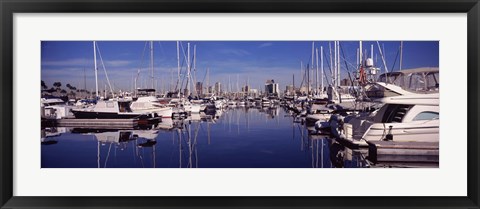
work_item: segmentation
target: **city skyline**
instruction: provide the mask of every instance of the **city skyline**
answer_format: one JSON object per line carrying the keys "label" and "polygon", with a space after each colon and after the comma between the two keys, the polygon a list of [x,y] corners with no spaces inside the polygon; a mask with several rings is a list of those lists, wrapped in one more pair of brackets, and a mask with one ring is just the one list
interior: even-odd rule
{"label": "city skyline", "polygon": [[[265,81],[273,79],[279,85],[279,89],[283,92],[286,86],[292,84],[292,78],[294,74],[296,87],[302,82],[300,66],[303,62],[303,68],[311,68],[312,41],[181,41],[181,47],[180,62],[182,66],[182,75],[185,75],[186,64],[184,59],[187,55],[187,43],[191,43],[190,57],[193,61],[194,45],[196,49],[196,71],[191,74],[196,73],[196,80],[192,86],[192,90],[197,82],[202,82],[205,89],[207,85],[207,68],[209,76],[209,86],[213,86],[217,82],[222,83],[222,90],[241,91],[242,87],[248,83],[251,89],[264,90]],[[131,91],[137,79],[137,87],[151,87],[150,46],[148,41],[97,41],[97,62],[99,91],[103,90],[107,84],[102,61],[105,65],[108,76],[114,90]],[[67,83],[80,89],[95,90],[93,47],[92,41],[42,41],[41,78],[50,89],[54,82],[61,82],[63,89]],[[178,82],[176,41],[153,41],[155,88],[160,91],[174,89]],[[439,41],[403,41],[402,69],[439,66]],[[356,52],[359,45],[359,41],[341,41],[340,55],[341,59],[341,77],[346,78],[348,72],[354,72],[356,64]],[[384,51],[385,60],[389,71],[399,69],[399,51],[400,41],[380,41],[379,45]],[[374,51],[374,63],[384,71],[384,65],[381,59],[376,41],[363,41],[363,49],[370,57],[370,49],[372,44]],[[324,53],[324,69],[325,75],[330,81],[329,56],[329,41],[315,41],[315,48],[323,47]],[[139,79],[135,77],[140,69]],[[348,66],[348,71],[345,65],[345,60]]]}

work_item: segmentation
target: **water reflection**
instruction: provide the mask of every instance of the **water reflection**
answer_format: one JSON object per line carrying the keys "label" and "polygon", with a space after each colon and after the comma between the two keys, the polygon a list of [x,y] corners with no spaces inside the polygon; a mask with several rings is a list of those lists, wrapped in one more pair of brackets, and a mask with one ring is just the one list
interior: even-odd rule
{"label": "water reflection", "polygon": [[202,113],[189,115],[186,119],[163,119],[161,123],[141,127],[131,130],[88,129],[76,128],[46,128],[42,130],[42,168],[63,168],[67,167],[78,168],[143,168],[147,167],[154,168],[310,168],[353,167],[368,167],[360,153],[356,153],[343,147],[325,135],[314,135],[307,125],[297,120],[287,111],[277,106],[259,107],[252,107],[246,106],[214,111],[209,114]]}

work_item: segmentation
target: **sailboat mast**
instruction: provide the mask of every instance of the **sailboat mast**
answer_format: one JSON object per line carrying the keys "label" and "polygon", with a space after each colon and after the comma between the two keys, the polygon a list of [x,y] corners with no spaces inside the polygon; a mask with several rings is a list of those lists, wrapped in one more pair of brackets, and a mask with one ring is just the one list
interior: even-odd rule
{"label": "sailboat mast", "polygon": [[323,92],[324,88],[324,73],[323,58],[323,46],[321,46],[320,50],[321,56],[320,54],[321,60],[321,92]]}
{"label": "sailboat mast", "polygon": [[362,41],[359,41],[359,56],[360,60],[359,58],[360,64],[360,66],[363,66],[363,61],[362,63],[363,59],[362,61],[363,57],[362,52],[363,52],[362,45]]}
{"label": "sailboat mast", "polygon": [[301,70],[300,78],[302,79],[300,84],[301,84],[299,88],[301,89],[303,85],[303,81],[305,77],[303,73],[303,61],[301,61],[300,72]]}
{"label": "sailboat mast", "polygon": [[[178,75],[177,80],[178,78],[177,82],[180,82],[180,56],[179,45],[179,41],[177,41],[177,71]],[[178,93],[178,97],[180,97],[181,86],[180,88],[179,86]]]}
{"label": "sailboat mast", "polygon": [[86,71],[84,67],[84,88],[86,91]]}
{"label": "sailboat mast", "polygon": [[337,41],[337,77],[338,83],[337,81],[337,86],[340,86],[341,77],[340,70],[341,69],[340,64],[340,41]]}
{"label": "sailboat mast", "polygon": [[400,57],[399,70],[402,70],[403,54],[403,41],[401,41],[400,44]]}
{"label": "sailboat mast", "polygon": [[151,58],[150,63],[151,61],[151,73],[152,89],[156,88],[155,87],[154,82],[154,70],[153,55],[153,41],[150,41],[150,54]]}
{"label": "sailboat mast", "polygon": [[372,60],[373,61],[374,47],[372,43],[371,46],[371,52],[370,50],[371,54],[370,57]]}
{"label": "sailboat mast", "polygon": [[332,58],[332,51],[331,42],[329,42],[329,46],[330,62],[330,70],[332,85],[332,87],[335,81],[334,77],[334,73],[332,73],[332,69],[333,65],[334,65],[332,61],[333,61]]}
{"label": "sailboat mast", "polygon": [[207,89],[207,93],[210,93],[209,84],[209,68],[207,68],[207,87],[206,85]]}
{"label": "sailboat mast", "polygon": [[97,99],[98,97],[98,73],[96,57],[96,41],[93,41],[94,55],[94,60],[95,76],[95,81],[96,89],[95,93]]}
{"label": "sailboat mast", "polygon": [[[311,65],[309,69],[311,69],[312,73],[311,71],[311,74],[313,74],[314,58],[314,49],[315,45],[313,41],[312,43],[311,58]],[[310,74],[310,70],[309,73]]]}
{"label": "sailboat mast", "polygon": [[336,87],[338,86],[337,73],[337,43],[338,42],[334,41],[334,68],[333,66],[334,70],[334,86]]}
{"label": "sailboat mast", "polygon": [[316,72],[315,76],[316,74],[315,79],[315,91],[317,95],[318,89],[318,69],[319,71],[318,65],[318,61],[319,63],[318,58],[318,47],[316,50]]}
{"label": "sailboat mast", "polygon": [[196,45],[194,45],[194,50],[193,61],[194,77],[193,75],[194,81],[193,83],[196,96],[199,96],[199,94],[198,90],[196,86],[197,85],[196,74]]}
{"label": "sailboat mast", "polygon": [[187,95],[191,94],[190,93],[190,43],[187,43]]}

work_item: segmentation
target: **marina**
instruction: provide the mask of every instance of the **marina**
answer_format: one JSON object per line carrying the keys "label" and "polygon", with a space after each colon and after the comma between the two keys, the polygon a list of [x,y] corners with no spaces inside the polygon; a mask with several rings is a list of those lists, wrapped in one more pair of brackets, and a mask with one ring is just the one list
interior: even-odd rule
{"label": "marina", "polygon": [[[398,48],[389,72],[385,48],[378,41],[362,42],[321,41],[308,43],[311,52],[306,62],[300,61],[300,70],[287,71],[291,76],[272,79],[248,73],[242,78],[237,74],[211,78],[210,62],[197,61],[197,44],[206,46],[210,43],[168,42],[175,52],[174,67],[157,77],[155,70],[154,41],[144,41],[141,63],[148,63],[132,74],[130,86],[120,90],[110,79],[97,42],[93,41],[94,82],[95,90],[87,91],[86,70],[83,77],[84,89],[79,89],[67,83],[70,92],[61,89],[61,82],[54,82],[51,89],[42,79],[41,118],[41,168],[393,168],[404,168],[417,167],[438,168],[440,151],[439,72],[438,63],[428,66],[423,65],[406,69],[402,68],[403,41],[388,44]],[[100,91],[98,68],[104,71],[104,88]],[[346,56],[345,45],[356,51],[352,56]],[[272,45],[246,42],[253,45],[267,47]],[[249,55],[236,52],[235,56],[239,57]],[[438,48],[438,42],[433,42],[433,49]],[[220,79],[229,80],[222,86]],[[261,83],[257,89],[254,82]],[[160,45],[165,52],[166,46]]]}

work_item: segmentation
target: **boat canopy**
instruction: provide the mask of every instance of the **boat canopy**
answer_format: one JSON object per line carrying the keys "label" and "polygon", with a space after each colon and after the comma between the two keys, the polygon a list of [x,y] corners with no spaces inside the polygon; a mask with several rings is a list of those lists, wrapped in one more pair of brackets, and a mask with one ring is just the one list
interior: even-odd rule
{"label": "boat canopy", "polygon": [[438,93],[439,89],[439,68],[435,67],[424,67],[420,68],[410,69],[393,72],[385,73],[379,76],[378,81],[389,84],[393,84],[400,87],[404,90],[409,91],[415,93]]}

